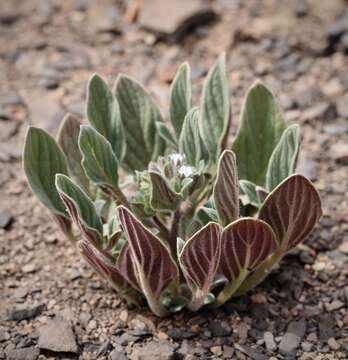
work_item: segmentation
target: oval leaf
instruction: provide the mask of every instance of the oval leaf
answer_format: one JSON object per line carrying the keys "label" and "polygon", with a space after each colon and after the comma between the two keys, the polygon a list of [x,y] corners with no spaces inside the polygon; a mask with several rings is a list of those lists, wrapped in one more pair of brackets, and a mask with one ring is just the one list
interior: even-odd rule
{"label": "oval leaf", "polygon": [[92,201],[90,199],[82,189],[66,176],[61,174],[56,174],[56,187],[72,219],[86,239],[90,240],[95,247],[101,248],[102,242],[103,226]]}
{"label": "oval leaf", "polygon": [[142,170],[146,168],[148,164],[152,159],[156,159],[159,154],[163,153],[163,146],[164,142],[157,132],[156,127],[157,122],[164,122],[158,108],[153,101],[151,97],[141,85],[136,81],[127,76],[122,74],[118,78],[115,85],[115,91],[116,97],[119,103],[122,121],[125,131],[125,136],[127,149],[125,159],[126,164],[133,170]]}
{"label": "oval leaf", "polygon": [[117,261],[116,265],[119,271],[126,280],[131,284],[133,288],[140,290],[139,282],[137,278],[136,272],[134,266],[134,261],[132,257],[131,249],[128,242],[126,242],[123,246],[119,255]]}
{"label": "oval leaf", "polygon": [[170,119],[176,134],[176,138],[179,139],[185,117],[191,106],[191,92],[190,71],[190,67],[188,63],[183,63],[179,68],[172,83],[170,90]]}
{"label": "oval leaf", "polygon": [[203,305],[205,297],[207,296],[214,283],[214,279],[219,265],[221,248],[220,237],[221,239],[221,228],[219,224],[215,223],[209,223],[187,240],[179,256],[179,263],[190,288],[193,294],[193,297],[189,305],[192,310],[198,309],[199,307]]}
{"label": "oval leaf", "polygon": [[188,112],[186,116],[182,127],[182,131],[179,140],[179,152],[185,155],[186,160],[188,164],[193,166],[198,167],[199,163],[202,158],[203,154],[202,148],[203,148],[202,140],[199,131],[199,112],[197,106]]}
{"label": "oval leaf", "polygon": [[178,269],[168,250],[167,246],[163,244],[161,240],[153,234],[139,222],[129,210],[122,206],[118,206],[117,211],[119,220],[122,225],[131,250],[131,255],[134,261],[138,281],[141,288],[147,299],[149,306],[156,314],[160,316],[164,315],[164,309],[161,309],[159,303],[159,295],[171,284],[178,279]]}
{"label": "oval leaf", "polygon": [[214,185],[213,194],[215,207],[218,213],[219,219],[223,226],[225,226],[235,220],[239,217],[239,190],[237,170],[235,156],[233,152],[229,150],[225,150],[220,157],[218,164],[217,177]]}
{"label": "oval leaf", "polygon": [[275,101],[273,94],[260,82],[256,82],[249,90],[243,104],[239,128],[232,148],[236,155],[239,178],[248,180],[258,185],[264,185],[269,160],[274,149],[278,143],[283,132],[286,126],[282,115]]}
{"label": "oval leaf", "polygon": [[118,176],[117,172],[118,166],[118,161],[109,142],[99,133],[94,129],[86,124],[81,127],[79,138],[79,147],[83,156],[82,165],[89,179],[103,190],[107,191],[107,189],[118,189]]}
{"label": "oval leaf", "polygon": [[259,208],[261,206],[261,202],[257,191],[257,185],[249,181],[245,180],[240,180],[239,183],[240,188],[242,193],[240,196],[241,201],[244,206],[249,205]]}
{"label": "oval leaf", "polygon": [[277,244],[276,239],[271,227],[263,221],[251,218],[242,218],[232,223],[223,230],[221,241],[221,258],[219,266],[219,273],[223,274],[227,279],[231,282],[238,277],[242,270],[252,271],[276,249]]}
{"label": "oval leaf", "polygon": [[46,207],[52,212],[68,219],[64,205],[55,187],[55,175],[58,173],[68,174],[66,159],[64,154],[53,138],[43,130],[35,127],[29,127],[26,136],[24,150],[23,162],[24,170],[31,188],[33,192]]}
{"label": "oval leaf", "polygon": [[287,178],[281,183],[269,194],[261,208],[259,214],[259,218],[271,225],[284,251],[291,249],[299,243],[310,233],[322,214],[321,205],[321,201],[318,193],[314,187],[308,179],[301,175],[296,174]]}
{"label": "oval leaf", "polygon": [[292,174],[295,168],[297,158],[299,149],[300,134],[298,125],[292,125],[285,130],[282,135],[279,142],[275,148],[271,156],[268,166],[266,177],[266,186],[267,190],[272,191],[279,183]]}
{"label": "oval leaf", "polygon": [[93,75],[88,84],[87,99],[87,116],[88,120],[93,127],[95,129],[109,141],[118,159],[121,161],[125,154],[125,145],[123,128],[121,120],[121,115],[118,102],[115,96],[114,96],[106,83],[98,74]]}
{"label": "oval leaf", "polygon": [[201,136],[212,160],[216,161],[220,153],[222,142],[228,130],[229,126],[230,117],[228,81],[227,81],[225,65],[225,55],[222,54],[209,72],[203,86],[200,109],[200,119],[199,123]]}
{"label": "oval leaf", "polygon": [[76,117],[69,113],[63,118],[63,119],[57,135],[57,142],[60,146],[66,156],[68,168],[69,176],[70,176],[83,187],[84,190],[88,192],[89,188],[89,181],[83,169],[81,164],[82,160],[82,156],[80,150],[78,146],[78,140],[80,129],[81,123]]}

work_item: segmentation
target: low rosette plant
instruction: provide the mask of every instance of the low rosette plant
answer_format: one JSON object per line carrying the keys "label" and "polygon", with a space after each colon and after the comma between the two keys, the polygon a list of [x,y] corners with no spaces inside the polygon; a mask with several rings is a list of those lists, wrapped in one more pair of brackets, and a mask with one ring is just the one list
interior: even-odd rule
{"label": "low rosette plant", "polygon": [[[321,215],[321,202],[317,192],[309,180],[298,174],[293,174],[298,154],[300,137],[298,125],[287,126],[271,92],[261,82],[256,82],[247,93],[241,113],[239,128],[231,146],[230,124],[231,120],[228,85],[225,70],[225,58],[222,54],[205,78],[199,107],[193,107],[191,101],[190,67],[186,62],[180,66],[170,89],[169,122],[164,118],[150,95],[138,82],[123,74],[119,75],[112,91],[101,77],[95,75],[89,80],[86,116],[89,124],[82,124],[69,113],[63,120],[56,140],[44,131],[31,126],[27,133],[24,152],[24,167],[31,189],[49,210],[59,226],[69,239],[77,243],[83,257],[128,302],[139,306],[146,303],[157,316],[164,316],[186,307],[195,312],[203,306],[219,306],[234,296],[244,293],[261,282],[277,262],[310,233]],[[81,237],[74,235],[72,223],[78,228]]]}

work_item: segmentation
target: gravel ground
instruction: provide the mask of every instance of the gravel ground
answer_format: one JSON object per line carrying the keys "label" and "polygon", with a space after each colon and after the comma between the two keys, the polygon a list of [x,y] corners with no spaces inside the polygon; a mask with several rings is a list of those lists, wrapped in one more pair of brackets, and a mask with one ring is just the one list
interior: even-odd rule
{"label": "gravel ground", "polygon": [[[280,359],[321,360],[348,359],[348,177],[348,2],[343,0],[317,1],[254,0],[250,1],[226,0],[211,1],[209,7],[193,0],[184,3],[196,20],[184,23],[178,21],[184,16],[171,9],[170,24],[162,18],[168,11],[163,1],[78,1],[2,0],[0,15],[0,153],[0,359],[187,359]],[[196,99],[204,76],[218,54],[226,50],[235,128],[243,94],[256,78],[262,79],[279,97],[288,122],[300,123],[303,139],[298,171],[308,176],[315,184],[323,197],[324,215],[312,235],[300,246],[289,254],[265,282],[244,297],[233,300],[220,309],[193,314],[186,312],[160,320],[146,310],[130,309],[85,265],[75,250],[61,235],[45,210],[31,194],[26,184],[20,160],[27,124],[39,125],[54,134],[64,113],[68,111],[83,116],[86,82],[93,72],[98,72],[112,83],[119,72],[128,73],[145,84],[165,110],[168,103],[168,88],[177,67],[184,60],[190,60]]]}

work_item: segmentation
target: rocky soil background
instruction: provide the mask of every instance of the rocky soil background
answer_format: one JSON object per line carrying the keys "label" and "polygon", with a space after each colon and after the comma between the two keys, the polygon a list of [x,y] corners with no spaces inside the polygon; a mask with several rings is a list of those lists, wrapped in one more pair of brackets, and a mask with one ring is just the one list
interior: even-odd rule
{"label": "rocky soil background", "polygon": [[[65,0],[1,0],[0,12],[0,359],[110,359],[115,360],[192,359],[301,359],[348,359],[348,124],[348,2],[343,0],[318,1],[312,0],[217,0],[205,3],[198,0],[117,0],[113,1]],[[84,117],[86,81],[96,71],[112,83],[119,72],[126,72],[146,84],[165,110],[168,104],[168,87],[179,64],[186,59],[192,64],[192,79],[198,96],[203,77],[217,55],[226,50],[235,128],[238,120],[242,96],[256,78],[262,79],[278,95],[288,121],[301,123],[303,141],[298,170],[314,181],[323,199],[324,215],[314,233],[299,247],[285,258],[264,283],[245,297],[237,299],[214,311],[195,314],[186,312],[164,319],[156,318],[146,310],[129,309],[82,261],[76,251],[61,235],[45,210],[31,194],[26,183],[20,161],[25,131],[30,123],[55,133],[66,110]]]}

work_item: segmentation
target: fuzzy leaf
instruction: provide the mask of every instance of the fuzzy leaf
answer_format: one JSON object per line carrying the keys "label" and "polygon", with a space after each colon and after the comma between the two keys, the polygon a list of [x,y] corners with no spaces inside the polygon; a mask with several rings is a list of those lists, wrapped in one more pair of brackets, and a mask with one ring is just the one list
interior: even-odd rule
{"label": "fuzzy leaf", "polygon": [[188,63],[183,63],[179,68],[173,81],[170,90],[170,119],[176,134],[177,139],[179,139],[183,125],[184,119],[191,106],[191,92],[190,71],[190,67]]}
{"label": "fuzzy leaf", "polygon": [[220,244],[221,232],[221,227],[216,223],[209,223],[187,240],[179,256],[179,262],[193,295],[190,305],[191,310],[196,310],[203,305],[205,299],[213,285],[215,276],[219,265],[221,248]]}
{"label": "fuzzy leaf", "polygon": [[97,213],[93,203],[83,190],[70,179],[66,176],[62,174],[56,174],[56,187],[71,217],[85,238],[92,242],[94,246],[100,248],[102,244],[103,227],[100,219]]}
{"label": "fuzzy leaf", "polygon": [[80,129],[81,122],[74,116],[72,114],[68,113],[63,119],[57,135],[57,142],[62,149],[66,157],[68,168],[69,175],[77,182],[82,186],[84,190],[88,192],[89,188],[89,181],[83,169],[81,164],[82,160],[82,156],[80,150],[78,146],[78,140]]}
{"label": "fuzzy leaf", "polygon": [[177,147],[177,143],[173,136],[167,127],[163,122],[157,122],[156,125],[157,130],[159,134],[166,143],[170,145],[176,149]]}
{"label": "fuzzy leaf", "polygon": [[55,175],[58,173],[68,174],[66,159],[64,154],[53,138],[43,130],[35,127],[29,127],[26,135],[23,160],[24,170],[31,188],[33,192],[46,207],[54,214],[68,218],[64,205],[55,187]]}
{"label": "fuzzy leaf", "polygon": [[170,187],[166,180],[159,174],[155,172],[151,171],[149,172],[151,185],[150,196],[150,203],[152,208],[156,210],[161,211],[175,210],[181,198],[179,194],[175,193]]}
{"label": "fuzzy leaf", "polygon": [[229,127],[230,116],[228,83],[226,75],[225,62],[225,54],[221,55],[208,74],[203,87],[200,109],[200,119],[199,123],[201,136],[208,151],[211,159],[215,162],[220,153],[223,140]]}
{"label": "fuzzy leaf", "polygon": [[146,297],[149,305],[153,312],[160,316],[164,315],[165,311],[160,307],[159,300],[159,296],[162,291],[178,280],[178,269],[168,250],[167,246],[163,244],[161,240],[152,233],[139,222],[129,210],[120,205],[117,210],[119,219],[122,225],[131,250],[131,254],[136,272],[139,285]]}
{"label": "fuzzy leaf", "polygon": [[86,261],[96,272],[111,283],[118,290],[123,287],[127,287],[127,283],[125,279],[121,274],[117,268],[107,256],[95,248],[89,243],[85,241],[80,241],[78,244],[78,248]]}
{"label": "fuzzy leaf", "polygon": [[131,284],[133,288],[140,290],[140,288],[136,273],[134,266],[134,261],[132,257],[131,249],[128,242],[126,242],[123,246],[119,255],[116,265],[118,269],[124,278]]}
{"label": "fuzzy leaf", "polygon": [[239,184],[242,194],[240,197],[241,201],[244,206],[249,205],[251,205],[257,208],[259,208],[261,204],[257,191],[257,186],[253,183],[249,181],[245,180],[241,180],[240,179]]}
{"label": "fuzzy leaf", "polygon": [[136,81],[125,75],[120,75],[117,80],[115,86],[115,93],[120,106],[121,116],[125,131],[125,136],[127,149],[124,161],[133,170],[143,170],[152,159],[156,159],[158,155],[162,154],[164,141],[156,131],[156,122],[164,122],[158,108],[153,101],[151,97],[141,85]]}
{"label": "fuzzy leaf", "polygon": [[279,183],[292,174],[295,168],[297,158],[299,149],[300,134],[299,133],[299,125],[292,125],[285,130],[282,135],[279,142],[271,155],[266,176],[266,186],[267,190],[272,191]]}
{"label": "fuzzy leaf", "polygon": [[275,101],[273,94],[260,82],[256,82],[250,89],[244,101],[238,132],[232,148],[236,155],[239,178],[244,180],[248,180],[258,185],[264,185],[269,160],[274,149],[279,141],[282,134],[286,126],[282,115]]}
{"label": "fuzzy leaf", "polygon": [[188,164],[193,166],[198,167],[199,163],[202,158],[203,152],[202,150],[203,146],[201,137],[199,131],[199,112],[197,106],[189,111],[185,117],[182,128],[182,131],[179,140],[179,153],[185,154],[186,160]]}
{"label": "fuzzy leaf", "polygon": [[124,138],[124,132],[121,120],[121,115],[119,105],[117,99],[111,91],[106,83],[98,74],[93,75],[88,84],[87,103],[87,116],[88,120],[93,127],[95,129],[109,141],[114,152],[117,158],[122,161],[126,150]]}
{"label": "fuzzy leaf", "polygon": [[239,192],[238,177],[235,156],[231,150],[225,150],[220,157],[218,164],[217,177],[214,185],[213,194],[215,206],[219,217],[220,223],[225,226],[235,220],[239,217]]}
{"label": "fuzzy leaf", "polygon": [[261,208],[259,214],[259,218],[271,225],[280,243],[280,246],[286,251],[292,248],[302,241],[312,230],[314,226],[322,214],[321,205],[321,201],[318,193],[310,181],[302,175],[295,174],[289,177],[282,182],[269,194]]}
{"label": "fuzzy leaf", "polygon": [[103,190],[107,192],[111,189],[112,190],[118,188],[118,176],[117,172],[118,166],[118,161],[109,142],[99,133],[94,129],[86,124],[81,127],[79,138],[79,147],[83,156],[82,165],[89,179]]}
{"label": "fuzzy leaf", "polygon": [[231,282],[238,277],[242,270],[252,271],[274,251],[277,245],[275,236],[270,226],[263,221],[252,218],[242,218],[232,223],[223,230],[221,241],[221,258],[218,272],[222,274]]}

